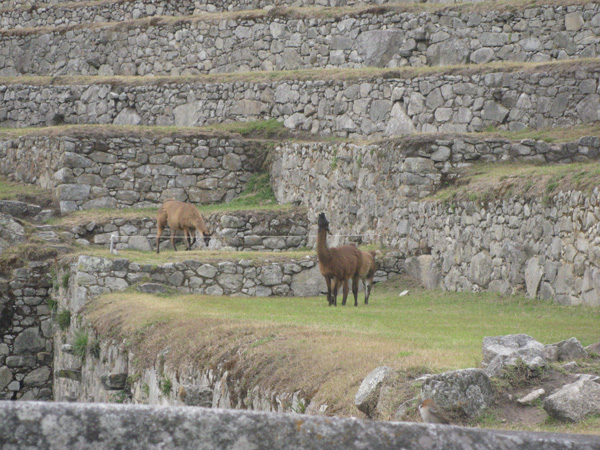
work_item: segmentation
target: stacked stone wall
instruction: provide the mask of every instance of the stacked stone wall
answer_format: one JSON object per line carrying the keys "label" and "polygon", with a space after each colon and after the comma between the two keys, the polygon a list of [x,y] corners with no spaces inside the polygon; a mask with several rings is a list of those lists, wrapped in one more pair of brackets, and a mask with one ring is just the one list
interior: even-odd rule
{"label": "stacked stone wall", "polygon": [[253,174],[261,170],[266,151],[263,145],[257,142],[225,137],[196,135],[192,137],[171,137],[153,138],[141,136],[131,137],[106,137],[93,135],[89,137],[82,136],[50,137],[39,136],[0,140],[0,173],[26,183],[36,183],[45,188],[55,189],[62,212],[94,208],[113,208],[154,206],[169,198],[203,204],[230,201],[243,191],[246,183]]}
{"label": "stacked stone wall", "polygon": [[[270,296],[317,296],[326,290],[323,279],[319,272],[315,256],[309,256],[297,260],[287,259],[283,261],[276,258],[269,259],[265,257],[232,261],[191,260],[160,265],[142,264],[123,259],[111,259],[89,256],[81,256],[71,270],[71,276],[75,282],[71,300],[75,306],[70,309],[78,310],[88,298],[102,294],[121,291],[131,286],[141,284],[150,284],[149,289],[154,289],[157,283],[183,294],[218,295],[239,295],[265,297]],[[402,272],[398,259],[387,257],[381,260],[380,269],[376,275],[379,282]],[[139,287],[142,291],[147,288]],[[158,290],[164,292],[163,287]]]}
{"label": "stacked stone wall", "polygon": [[52,288],[48,263],[30,263],[28,267],[15,270],[11,280],[0,285],[0,400],[48,400],[52,398],[52,364],[53,352],[52,339],[53,329],[50,310],[47,303]]}
{"label": "stacked stone wall", "polygon": [[100,84],[85,85],[81,84],[62,85],[0,84],[0,125],[12,127],[38,126],[62,121],[68,123],[107,123],[122,124],[196,126],[219,122],[276,118],[292,129],[300,129],[324,135],[372,138],[421,132],[454,132],[481,131],[490,126],[507,129],[537,128],[567,126],[600,120],[600,67],[592,61],[577,65],[553,64],[512,72],[470,73],[407,75],[388,73],[384,79],[367,77],[343,80],[282,81],[178,82],[167,79],[140,85]]}
{"label": "stacked stone wall", "polygon": [[328,18],[296,18],[264,16],[255,18],[233,17],[228,20],[218,18],[144,21],[98,27],[46,30],[24,34],[20,31],[7,31],[0,34],[0,76],[33,75],[100,75],[104,76],[121,75],[193,75],[217,72],[244,72],[254,70],[288,70],[335,67],[345,68],[449,65],[498,61],[547,61],[580,57],[597,57],[600,47],[600,3],[575,6],[543,6],[507,12],[472,12],[468,10],[428,12],[399,12],[393,10],[384,14],[366,13]]}
{"label": "stacked stone wall", "polygon": [[[284,211],[237,211],[229,213],[220,213],[204,214],[203,218],[211,235],[210,249],[249,251],[286,251],[306,247],[308,242],[308,222],[304,208],[290,212]],[[92,221],[74,227],[70,230],[72,237],[83,245],[100,244],[109,249],[112,235],[118,236],[114,244],[116,250],[130,249],[147,251],[156,249],[155,240],[157,229],[155,216],[135,219],[115,218],[103,223]],[[172,249],[169,240],[171,230],[167,227],[162,236],[161,249]],[[176,244],[180,250],[184,247],[181,233],[179,233]],[[193,248],[203,248],[204,244],[199,239]]]}
{"label": "stacked stone wall", "polygon": [[394,151],[391,145],[386,152],[377,147],[343,144],[333,147],[316,144],[288,144],[279,148],[273,166],[274,191],[280,202],[296,201],[307,205],[309,218],[326,211],[334,233],[364,235],[366,241],[379,241],[399,251],[402,259],[427,254],[431,258],[422,258],[424,285],[462,291],[492,290],[506,293],[526,293],[530,296],[554,300],[564,304],[600,305],[600,255],[598,220],[600,216],[598,193],[584,194],[580,192],[560,193],[546,198],[494,200],[485,202],[443,203],[432,201],[410,201],[436,189],[447,170],[477,161],[493,161],[530,159],[534,161],[577,161],[598,156],[598,137],[581,138],[578,142],[555,145],[532,141],[513,143],[500,139],[487,142],[479,138],[455,139],[431,138],[408,139]]}
{"label": "stacked stone wall", "polygon": [[387,243],[394,227],[394,213],[405,207],[408,202],[418,200],[433,194],[456,175],[457,170],[476,163],[493,163],[520,162],[547,164],[559,163],[563,164],[586,161],[596,161],[600,156],[600,138],[593,136],[583,137],[573,142],[553,143],[530,139],[515,141],[499,137],[480,137],[473,135],[424,135],[382,141],[368,144],[342,143],[282,143],[274,150],[271,171],[272,186],[278,201],[282,203],[299,203],[310,206],[309,217],[321,211],[331,211],[333,221],[346,232],[369,235],[374,229],[385,234]]}
{"label": "stacked stone wall", "polygon": [[[219,1],[201,0],[191,1],[187,0],[174,2],[163,0],[119,0],[97,1],[92,4],[71,4],[64,6],[57,0],[35,1],[36,8],[32,8],[32,1],[25,1],[10,0],[4,2],[0,11],[0,28],[9,28],[74,25],[84,23],[112,22],[133,20],[144,17],[165,16],[180,16],[198,14],[204,12],[237,11],[239,10],[270,9],[276,6],[283,7],[299,6],[299,2],[295,0],[280,0],[276,2],[265,0],[255,0]],[[354,0],[303,0],[301,6],[335,7],[362,4],[380,5],[389,2],[382,0],[363,0],[359,2]],[[430,0],[426,3],[460,3],[460,0]],[[403,0],[403,3],[410,3],[414,0]],[[484,0],[476,0],[470,3],[478,3]]]}

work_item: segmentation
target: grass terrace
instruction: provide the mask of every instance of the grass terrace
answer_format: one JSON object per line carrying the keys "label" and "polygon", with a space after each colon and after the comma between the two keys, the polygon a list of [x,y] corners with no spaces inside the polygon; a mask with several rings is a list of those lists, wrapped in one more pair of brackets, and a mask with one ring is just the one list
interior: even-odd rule
{"label": "grass terrace", "polygon": [[[423,290],[404,278],[375,285],[369,306],[365,308],[360,295],[358,307],[328,307],[324,296],[317,298],[238,298],[197,296],[145,295],[131,291],[104,296],[93,301],[86,315],[101,335],[128,338],[135,348],[140,368],[152,365],[156,354],[167,346],[171,348],[165,365],[175,368],[193,361],[207,369],[226,363],[231,376],[253,386],[258,385],[285,392],[300,390],[317,405],[328,404],[327,414],[347,416],[357,414],[352,399],[365,376],[377,366],[387,365],[403,373],[408,383],[397,398],[398,404],[391,406],[388,419],[392,419],[397,405],[417,394],[414,378],[420,374],[480,366],[483,337],[515,333],[526,333],[543,343],[552,343],[575,336],[585,345],[597,342],[600,311],[583,307],[569,307],[521,297],[505,297],[492,293],[457,293]],[[485,418],[485,427],[560,431],[600,434],[600,417],[573,426],[543,421],[530,427],[499,413]],[[408,288],[409,296],[399,297],[399,292]]]}
{"label": "grass terrace", "polygon": [[513,198],[521,198],[525,200],[541,199],[547,203],[552,196],[562,191],[580,191],[588,194],[600,185],[600,162],[590,162],[559,165],[539,165],[519,163],[493,164],[476,164],[458,172],[458,177],[453,184],[439,191],[426,199],[445,202],[464,201],[473,201],[483,203],[493,200]]}
{"label": "grass terrace", "polygon": [[407,79],[428,76],[442,77],[456,75],[472,76],[493,73],[512,73],[516,72],[535,73],[539,72],[572,73],[587,68],[599,68],[600,58],[579,58],[576,65],[570,60],[536,63],[538,62],[495,62],[484,64],[474,64],[447,66],[435,66],[392,68],[381,68],[371,67],[354,69],[350,68],[307,69],[277,71],[258,71],[221,73],[187,76],[40,76],[0,77],[0,85],[32,85],[36,86],[109,84],[115,88],[121,86],[139,86],[204,83],[226,83],[243,82],[252,83],[285,81],[340,80],[367,80],[400,78]]}

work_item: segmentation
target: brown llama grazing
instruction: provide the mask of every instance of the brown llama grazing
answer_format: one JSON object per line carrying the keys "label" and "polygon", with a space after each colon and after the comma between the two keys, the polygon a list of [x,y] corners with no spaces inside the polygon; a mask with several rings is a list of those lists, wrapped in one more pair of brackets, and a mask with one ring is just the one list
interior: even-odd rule
{"label": "brown llama grazing", "polygon": [[167,223],[171,231],[170,239],[174,250],[176,251],[174,239],[176,230],[183,230],[184,236],[184,241],[188,251],[196,241],[195,235],[197,230],[200,232],[204,240],[206,246],[208,246],[211,237],[198,210],[194,205],[172,199],[168,199],[163,203],[159,209],[157,217],[157,234],[156,243],[157,253],[160,252],[159,243],[160,245],[160,238]]}
{"label": "brown llama grazing", "polygon": [[371,290],[373,283],[374,276],[377,269],[376,256],[376,251],[361,251],[362,259],[362,265],[361,265],[359,277],[363,282],[365,290],[365,304],[368,304],[368,300],[370,296]]}
{"label": "brown llama grazing", "polygon": [[328,249],[326,240],[329,229],[329,224],[323,212],[318,218],[317,254],[319,263],[320,273],[324,276],[327,286],[327,297],[329,305],[337,306],[337,295],[340,285],[343,284],[343,296],[342,305],[346,304],[348,293],[348,280],[353,279],[352,289],[355,301],[355,306],[358,305],[357,299],[358,295],[358,282],[360,274],[360,269],[362,265],[362,256],[360,251],[355,245],[347,245]]}

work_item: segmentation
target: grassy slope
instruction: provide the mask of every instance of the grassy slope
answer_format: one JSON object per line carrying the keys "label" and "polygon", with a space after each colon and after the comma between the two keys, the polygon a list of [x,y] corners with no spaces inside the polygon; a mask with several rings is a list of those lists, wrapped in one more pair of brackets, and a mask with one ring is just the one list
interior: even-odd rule
{"label": "grassy slope", "polygon": [[456,201],[470,201],[483,202],[515,197],[522,198],[526,200],[534,199],[548,202],[551,197],[561,191],[569,191],[574,190],[588,193],[600,185],[600,162],[587,162],[559,165],[542,165],[518,163],[496,164],[476,164],[458,172],[458,177],[455,183],[434,193],[428,200],[449,202]]}
{"label": "grassy slope", "polygon": [[[328,414],[358,415],[352,400],[362,379],[377,366],[384,365],[409,372],[424,366],[433,372],[479,366],[481,359],[482,337],[525,332],[544,343],[552,343],[575,336],[585,345],[598,341],[600,311],[582,307],[569,307],[517,297],[504,297],[490,293],[454,293],[424,290],[411,286],[410,296],[398,297],[398,293],[406,287],[406,279],[376,286],[370,306],[364,307],[360,296],[358,309],[352,306],[328,308],[324,298],[241,298],[186,296],[151,296],[134,293],[114,294],[95,300],[89,318],[102,334],[137,336],[135,343],[141,365],[152,363],[156,354],[166,346],[171,346],[167,363],[176,367],[193,359],[196,364],[212,367],[227,360],[233,376],[249,378],[254,383],[286,391],[301,390],[309,395],[314,394],[313,403],[329,405]],[[593,423],[591,428],[577,431],[599,432],[598,424]]]}

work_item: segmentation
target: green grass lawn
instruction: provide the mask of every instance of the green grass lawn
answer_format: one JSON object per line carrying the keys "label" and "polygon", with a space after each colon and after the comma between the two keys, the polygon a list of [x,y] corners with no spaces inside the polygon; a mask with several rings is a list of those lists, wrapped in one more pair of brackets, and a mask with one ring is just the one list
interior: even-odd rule
{"label": "green grass lawn", "polygon": [[406,278],[376,285],[369,305],[365,306],[360,294],[358,309],[350,304],[344,307],[328,307],[324,296],[317,298],[238,298],[194,296],[152,296],[131,292],[112,294],[95,300],[89,318],[101,334],[135,337],[136,355],[142,365],[152,365],[157,353],[168,344],[170,348],[167,365],[189,364],[191,359],[197,364],[210,367],[226,362],[232,354],[241,355],[230,370],[234,375],[251,377],[257,383],[287,392],[299,389],[311,394],[313,403],[330,405],[328,411],[337,415],[357,415],[352,399],[364,377],[377,366],[386,365],[400,371],[435,372],[480,366],[482,341],[485,336],[525,333],[548,345],[574,336],[585,345],[600,341],[600,310],[583,307],[570,307],[519,297],[505,297],[491,293],[456,293],[424,290],[411,285],[409,296],[397,296],[408,285]]}

